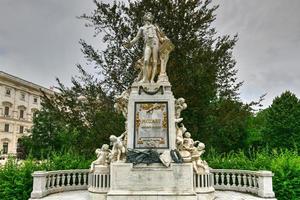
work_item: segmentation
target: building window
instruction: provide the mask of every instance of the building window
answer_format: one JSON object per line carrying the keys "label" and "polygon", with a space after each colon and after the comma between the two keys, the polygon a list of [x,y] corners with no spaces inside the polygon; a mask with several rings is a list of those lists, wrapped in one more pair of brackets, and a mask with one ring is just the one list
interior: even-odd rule
{"label": "building window", "polygon": [[6,142],[4,143],[3,144],[3,154],[7,154],[8,152],[8,143]]}
{"label": "building window", "polygon": [[19,133],[24,133],[24,126],[20,126]]}
{"label": "building window", "polygon": [[4,129],[5,132],[9,132],[9,124],[5,124]]}
{"label": "building window", "polygon": [[21,95],[20,99],[23,101],[25,101],[25,93],[21,93]]}
{"label": "building window", "polygon": [[6,88],[5,95],[7,96],[11,96],[11,90],[8,88]]}
{"label": "building window", "polygon": [[9,107],[7,106],[5,106],[4,110],[4,114],[5,116],[9,116]]}
{"label": "building window", "polygon": [[24,110],[20,110],[20,113],[19,118],[22,119],[24,118]]}
{"label": "building window", "polygon": [[39,103],[38,102],[38,98],[36,97],[34,97],[33,102],[35,104]]}

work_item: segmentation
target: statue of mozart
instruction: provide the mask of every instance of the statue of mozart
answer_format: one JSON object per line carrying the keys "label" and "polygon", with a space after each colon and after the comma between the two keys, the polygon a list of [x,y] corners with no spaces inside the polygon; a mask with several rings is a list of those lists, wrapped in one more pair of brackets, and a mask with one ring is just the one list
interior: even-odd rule
{"label": "statue of mozart", "polygon": [[152,24],[153,19],[153,15],[148,12],[143,18],[144,22],[144,26],[140,27],[138,31],[136,36],[132,40],[125,43],[124,46],[130,48],[134,44],[143,36],[144,42],[144,54],[142,58],[137,61],[136,66],[137,69],[140,69],[140,72],[136,80],[137,82],[146,83],[154,83],[155,81],[156,75],[159,75],[157,79],[158,82],[168,82],[168,78],[166,72],[166,65],[168,61],[169,57],[169,53],[174,49],[174,46],[167,36],[161,31],[157,25]]}

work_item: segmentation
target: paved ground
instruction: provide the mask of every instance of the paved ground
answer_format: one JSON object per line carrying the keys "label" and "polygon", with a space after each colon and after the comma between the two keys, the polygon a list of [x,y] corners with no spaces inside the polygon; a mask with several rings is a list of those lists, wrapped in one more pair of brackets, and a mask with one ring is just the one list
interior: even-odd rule
{"label": "paved ground", "polygon": [[[43,200],[89,200],[89,195],[88,191],[74,191],[72,192],[66,192],[54,194],[48,196],[43,198]],[[225,191],[216,191],[216,200],[263,200],[263,198],[260,198],[247,194],[235,192]]]}

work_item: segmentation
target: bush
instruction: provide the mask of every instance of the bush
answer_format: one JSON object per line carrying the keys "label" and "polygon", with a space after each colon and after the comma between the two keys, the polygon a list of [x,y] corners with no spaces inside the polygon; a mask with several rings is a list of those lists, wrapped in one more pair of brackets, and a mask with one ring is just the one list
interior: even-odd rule
{"label": "bush", "polygon": [[278,200],[300,200],[300,157],[297,151],[286,150],[282,150],[278,151],[274,150],[270,153],[267,149],[256,152],[247,152],[248,156],[242,151],[236,153],[232,152],[227,154],[218,154],[212,149],[205,158],[209,164],[211,168],[230,169],[260,170],[270,170],[275,174],[273,178],[273,183],[274,191]]}
{"label": "bush", "polygon": [[46,170],[48,171],[52,170],[67,169],[87,169],[92,161],[86,157],[77,155],[70,152],[65,153],[52,153],[50,157],[46,160],[41,162],[32,159],[28,159],[24,161],[18,163],[15,159],[11,158],[8,161],[4,166],[0,166],[0,200],[28,200],[32,191],[33,179],[31,175],[34,171],[42,170]]}

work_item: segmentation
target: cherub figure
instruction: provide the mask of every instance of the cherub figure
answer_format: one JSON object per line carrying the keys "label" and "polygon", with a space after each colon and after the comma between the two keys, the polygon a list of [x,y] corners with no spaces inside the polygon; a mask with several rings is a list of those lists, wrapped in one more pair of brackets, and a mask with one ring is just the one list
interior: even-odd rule
{"label": "cherub figure", "polygon": [[193,145],[196,145],[194,144],[199,142],[200,141],[193,142],[195,141],[191,138],[191,134],[189,132],[185,132],[183,140],[183,149],[188,151],[192,152],[197,148]]}
{"label": "cherub figure", "polygon": [[207,162],[202,160],[201,157],[201,156],[205,151],[205,144],[200,142],[198,142],[198,144],[196,148],[192,153],[192,162],[194,171],[198,174],[210,173],[209,172],[209,168]]}
{"label": "cherub figure", "polygon": [[96,160],[92,162],[90,170],[92,172],[94,171],[95,165],[100,165],[107,166],[109,164],[110,160],[109,161],[110,157],[111,150],[109,149],[109,145],[105,144],[103,144],[100,150],[98,147],[95,152],[97,156],[97,159]]}
{"label": "cherub figure", "polygon": [[175,121],[176,123],[180,123],[183,119],[184,118],[180,118],[181,114],[181,112],[187,108],[187,104],[185,103],[185,99],[183,98],[179,98],[175,100]]}
{"label": "cherub figure", "polygon": [[114,135],[111,135],[109,139],[110,139],[111,144],[113,147],[112,146],[111,159],[113,161],[120,161],[124,156],[126,152],[126,150],[125,146],[123,142],[123,138],[124,138],[127,132],[125,131],[122,135],[118,137]]}
{"label": "cherub figure", "polygon": [[183,135],[186,131],[187,130],[184,125],[185,124],[181,124],[180,128],[178,125],[176,128],[176,139],[177,149],[180,150],[178,151],[183,150],[183,139],[184,141]]}

